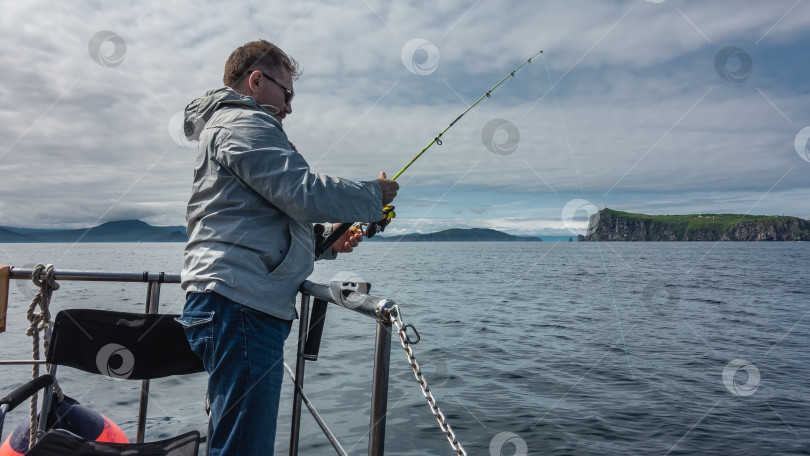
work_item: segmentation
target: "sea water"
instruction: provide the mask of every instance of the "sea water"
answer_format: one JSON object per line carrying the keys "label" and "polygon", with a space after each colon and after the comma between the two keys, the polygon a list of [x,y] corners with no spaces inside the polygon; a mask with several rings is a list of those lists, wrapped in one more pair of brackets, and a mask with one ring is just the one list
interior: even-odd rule
{"label": "sea water", "polygon": [[[385,243],[365,242],[353,253],[318,263],[311,281],[364,280],[372,283],[371,294],[398,302],[405,322],[415,326],[422,340],[412,348],[432,391],[455,434],[470,455],[584,454],[809,454],[810,450],[810,327],[810,243],[680,243]],[[329,306],[319,361],[306,363],[305,392],[350,455],[367,453],[375,321],[337,306]],[[116,244],[0,244],[0,263],[29,268],[36,263],[53,263],[57,270],[141,271],[180,273],[183,244]],[[395,334],[392,345],[385,449],[389,455],[453,454],[424,399]],[[206,374],[152,381],[146,436],[148,441],[207,426],[204,405]],[[131,438],[135,434],[140,382],[108,379],[63,368],[58,372],[64,392],[117,422]],[[146,285],[63,281],[53,296],[52,312],[71,307],[93,307],[142,312],[146,296]],[[25,335],[25,311],[34,290],[26,281],[12,283],[7,333],[0,334],[0,359],[31,359],[31,341]],[[300,454],[335,454],[313,419],[303,410]],[[288,452],[292,390],[288,377],[282,395],[276,450],[280,455]],[[5,393],[31,377],[29,366],[1,366],[0,387]],[[184,295],[177,285],[163,285],[160,311],[180,313]],[[297,330],[296,323],[284,349],[287,362],[294,367]],[[25,405],[9,416],[3,438],[28,414]]]}

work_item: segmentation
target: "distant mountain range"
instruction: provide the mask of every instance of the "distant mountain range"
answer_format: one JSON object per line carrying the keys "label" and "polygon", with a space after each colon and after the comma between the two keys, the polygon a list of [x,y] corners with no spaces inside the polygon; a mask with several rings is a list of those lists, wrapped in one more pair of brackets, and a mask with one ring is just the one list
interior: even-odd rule
{"label": "distant mountain range", "polygon": [[92,228],[65,230],[67,229],[39,229],[0,227],[0,243],[27,243],[48,242],[52,243],[65,242],[186,242],[185,226],[173,226],[163,227],[153,226],[139,220],[111,221]]}
{"label": "distant mountain range", "polygon": [[[185,226],[152,226],[138,219],[108,222],[92,228],[67,230],[61,229],[41,229],[0,227],[0,243],[112,242],[187,242],[186,230]],[[412,242],[539,242],[541,238],[515,236],[495,230],[474,228],[472,229],[452,229],[426,234],[415,233],[399,236],[376,236],[370,240],[379,241]]]}
{"label": "distant mountain range", "polygon": [[[810,222],[797,217],[745,215],[737,214],[702,214],[663,216],[627,213],[606,208],[591,216],[591,228],[585,236],[580,235],[578,241],[690,241],[694,240],[713,241],[752,241],[763,240],[810,241]],[[187,242],[186,226],[153,226],[138,219],[107,222],[95,227],[82,229],[41,229],[6,227],[0,226],[0,243],[62,243],[85,242]],[[392,236],[378,235],[368,240],[376,242],[541,242],[542,238],[511,235],[497,230],[478,228],[465,229],[449,229],[427,234],[415,233]],[[565,236],[547,236],[548,241],[566,241]]]}

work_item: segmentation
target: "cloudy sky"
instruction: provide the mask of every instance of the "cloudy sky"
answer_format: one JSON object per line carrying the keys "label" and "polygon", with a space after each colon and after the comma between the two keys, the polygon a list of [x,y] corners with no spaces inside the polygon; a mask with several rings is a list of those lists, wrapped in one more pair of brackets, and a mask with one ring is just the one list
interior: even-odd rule
{"label": "cloudy sky", "polygon": [[579,1],[351,1],[156,2],[6,1],[0,2],[0,68],[0,226],[87,227],[111,220],[138,218],[156,225],[183,225],[196,149],[178,136],[179,114],[192,99],[221,86],[224,61],[235,47],[260,37],[275,42],[300,62],[304,74],[295,84],[296,98],[284,128],[316,172],[367,181],[383,170],[393,175],[484,92],[540,49],[544,52],[446,133],[441,146],[434,146],[398,179],[402,186],[391,233],[428,232],[450,227],[488,227],[516,234],[572,235],[590,210],[605,208],[656,214],[723,213],[791,215],[810,219],[810,3],[799,0],[687,2],[675,0]]}

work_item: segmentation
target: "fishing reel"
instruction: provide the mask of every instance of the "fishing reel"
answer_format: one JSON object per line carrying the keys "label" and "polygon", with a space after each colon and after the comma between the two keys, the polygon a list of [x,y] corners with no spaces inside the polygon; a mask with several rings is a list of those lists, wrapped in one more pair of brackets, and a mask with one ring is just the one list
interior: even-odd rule
{"label": "fishing reel", "polygon": [[[354,225],[351,223],[344,223],[325,238],[323,237],[324,229],[322,225],[315,225],[315,254],[317,258],[322,254],[335,242],[344,234],[348,231],[356,232],[363,229],[363,224]],[[370,238],[379,232],[383,232],[385,228],[395,216],[394,206],[390,205],[386,205],[383,209],[383,218],[379,221],[370,223],[366,229],[366,237]]]}
{"label": "fishing reel", "polygon": [[383,209],[383,218],[379,221],[370,223],[366,229],[366,237],[371,238],[379,232],[383,232],[387,226],[396,215],[394,211],[394,206],[390,205],[386,205]]}

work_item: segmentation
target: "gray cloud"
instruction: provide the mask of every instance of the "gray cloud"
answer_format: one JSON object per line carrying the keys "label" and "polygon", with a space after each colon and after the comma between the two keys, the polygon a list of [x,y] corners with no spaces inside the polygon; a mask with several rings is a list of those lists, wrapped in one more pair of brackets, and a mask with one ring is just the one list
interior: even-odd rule
{"label": "gray cloud", "polygon": [[[101,8],[82,2],[49,6],[39,1],[4,6],[3,43],[0,118],[0,225],[66,225],[113,217],[145,219],[153,223],[182,224],[195,150],[178,146],[168,134],[169,119],[192,99],[221,84],[222,66],[232,48],[259,37],[277,41],[301,62],[305,76],[296,82],[294,114],[285,121],[289,135],[317,171],[357,179],[373,179],[380,170],[395,173],[468,105],[505,74],[539,48],[546,52],[481,107],[467,116],[401,178],[403,206],[418,215],[424,211],[404,198],[426,188],[482,189],[506,194],[607,193],[605,204],[634,201],[628,194],[696,193],[691,206],[674,202],[669,207],[683,210],[732,204],[734,193],[747,202],[751,195],[762,195],[778,182],[773,194],[790,195],[790,200],[763,199],[762,211],[806,211],[797,201],[809,199],[810,165],[799,158],[792,146],[797,131],[810,124],[807,89],[789,75],[806,73],[807,64],[790,53],[807,40],[810,6],[801,4],[779,22],[789,6],[752,2],[684,4],[629,1],[576,3],[492,2],[396,3],[368,1],[349,6],[335,2],[260,3],[247,8],[186,2],[123,5]],[[738,45],[752,55],[755,70],[743,85],[723,81],[714,70],[713,56],[726,45]],[[513,123],[520,130],[520,144],[512,156],[495,156],[482,145],[479,133],[487,121],[497,117]],[[415,37],[434,42],[442,57],[435,72],[423,77],[408,72],[400,58],[401,46]],[[126,55],[118,67],[101,67],[88,54],[88,41],[99,30],[112,30],[126,42]],[[645,209],[666,209],[667,197]],[[416,199],[439,200],[441,193]],[[551,93],[545,64],[555,86]]]}

